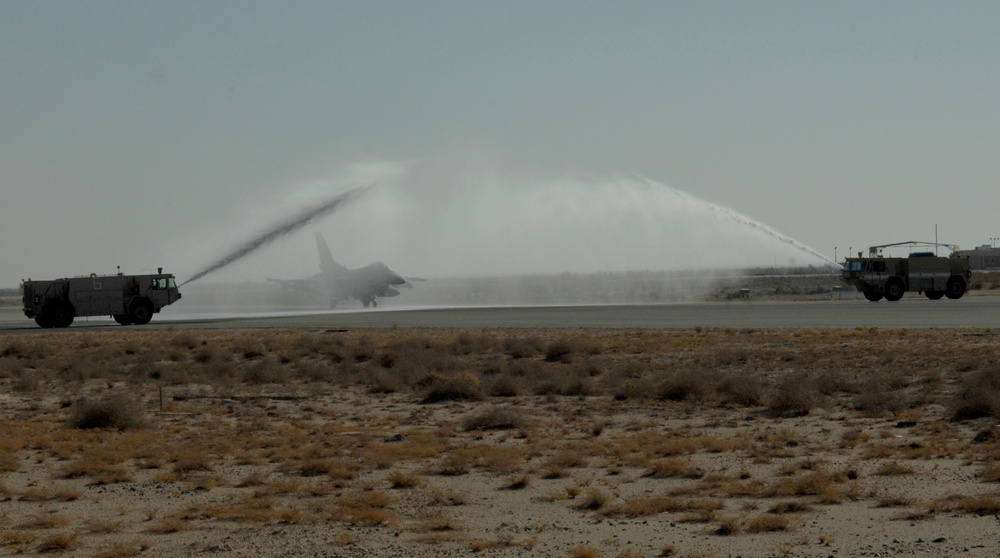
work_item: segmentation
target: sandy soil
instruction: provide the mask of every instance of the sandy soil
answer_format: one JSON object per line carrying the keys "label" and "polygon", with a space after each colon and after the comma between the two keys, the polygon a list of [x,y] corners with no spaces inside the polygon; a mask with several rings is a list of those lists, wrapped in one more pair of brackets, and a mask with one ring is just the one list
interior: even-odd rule
{"label": "sandy soil", "polygon": [[[352,332],[54,333],[0,336],[0,554],[56,553],[71,556],[454,556],[474,553],[485,556],[997,556],[1000,551],[1000,430],[993,398],[975,399],[969,392],[999,376],[996,353],[1000,340],[992,331],[521,331],[379,331]],[[84,410],[110,410],[121,420],[109,428],[84,428]],[[987,406],[968,413],[969,401]]]}

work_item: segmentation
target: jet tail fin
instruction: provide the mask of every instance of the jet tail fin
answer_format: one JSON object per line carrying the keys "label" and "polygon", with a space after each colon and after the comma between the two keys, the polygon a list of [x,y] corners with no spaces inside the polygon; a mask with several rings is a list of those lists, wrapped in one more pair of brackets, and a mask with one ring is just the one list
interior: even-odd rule
{"label": "jet tail fin", "polygon": [[346,267],[335,262],[327,245],[321,233],[317,232],[315,235],[316,239],[320,262],[320,269],[323,275],[329,274],[335,276],[347,271]]}

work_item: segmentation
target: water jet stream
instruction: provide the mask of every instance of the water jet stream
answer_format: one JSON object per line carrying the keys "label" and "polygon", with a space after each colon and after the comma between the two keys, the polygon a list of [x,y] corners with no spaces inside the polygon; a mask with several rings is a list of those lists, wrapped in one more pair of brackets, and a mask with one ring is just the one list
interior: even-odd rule
{"label": "water jet stream", "polygon": [[268,244],[277,238],[299,230],[312,220],[330,214],[344,201],[372,187],[374,185],[368,184],[355,187],[333,197],[319,205],[283,222],[275,227],[247,242],[232,252],[195,274],[180,286],[185,285],[223,268]]}

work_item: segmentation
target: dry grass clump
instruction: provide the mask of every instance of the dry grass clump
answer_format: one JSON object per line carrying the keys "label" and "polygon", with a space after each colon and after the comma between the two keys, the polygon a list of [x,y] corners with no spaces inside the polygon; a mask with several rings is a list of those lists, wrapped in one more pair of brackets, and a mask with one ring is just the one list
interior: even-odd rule
{"label": "dry grass clump", "polygon": [[712,387],[712,382],[704,370],[697,370],[688,368],[669,375],[654,386],[656,397],[661,400],[679,401],[698,400],[704,400]]}
{"label": "dry grass clump", "polygon": [[933,501],[930,505],[931,510],[980,515],[982,516],[1000,514],[1000,493],[994,493],[990,494],[964,495],[956,495]]}
{"label": "dry grass clump", "polygon": [[601,558],[602,554],[598,549],[583,545],[582,545],[571,548],[568,554],[569,558]]}
{"label": "dry grass clump", "polygon": [[506,339],[503,343],[503,349],[511,358],[516,359],[526,358],[537,355],[545,345],[542,339],[535,337],[513,337]]}
{"label": "dry grass clump", "polygon": [[124,394],[119,393],[109,395],[96,402],[85,400],[77,403],[69,420],[71,427],[79,429],[89,429],[110,428],[122,431],[144,428],[147,424],[146,418],[141,408],[134,399]]}
{"label": "dry grass clump", "polygon": [[1000,366],[995,365],[988,368],[978,370],[963,378],[961,387],[954,403],[954,410],[953,421],[968,420],[986,417],[1000,418]]}
{"label": "dry grass clump", "polygon": [[595,511],[603,509],[611,500],[611,496],[605,492],[595,487],[591,487],[586,490],[582,497],[580,497],[574,507],[577,509],[587,511]]}
{"label": "dry grass clump", "polygon": [[698,479],[704,477],[704,471],[700,468],[692,464],[690,460],[674,458],[669,458],[665,459],[659,459],[650,464],[649,470],[646,475],[653,478],[679,478]]}
{"label": "dry grass clump", "polygon": [[397,470],[390,474],[387,479],[392,489],[408,489],[417,487],[422,484],[422,478],[418,475]]}
{"label": "dry grass clump", "polygon": [[54,533],[42,539],[36,549],[39,553],[59,552],[63,552],[75,549],[79,546],[78,537],[76,533]]}
{"label": "dry grass clump", "polygon": [[629,517],[644,517],[653,516],[663,513],[674,513],[697,514],[706,517],[710,517],[719,510],[724,509],[725,505],[723,501],[715,499],[682,498],[674,496],[634,497],[611,506],[608,510],[608,515],[623,515]]}
{"label": "dry grass clump", "polygon": [[129,558],[137,556],[150,549],[152,545],[149,542],[142,540],[127,542],[116,542],[96,552],[92,558]]}
{"label": "dry grass clump", "polygon": [[775,417],[796,417],[808,415],[811,410],[819,404],[819,394],[808,373],[801,371],[790,375],[780,382],[771,396],[768,406],[768,413]]}
{"label": "dry grass clump", "polygon": [[467,418],[463,423],[463,427],[466,431],[479,430],[505,430],[521,428],[525,423],[523,415],[509,408],[489,407]]}
{"label": "dry grass clump", "polygon": [[857,486],[852,479],[856,474],[849,472],[829,472],[821,470],[815,470],[776,481],[762,493],[765,497],[811,496],[816,497],[819,503],[838,503],[857,493]]}
{"label": "dry grass clump", "polygon": [[455,374],[443,375],[434,373],[429,375],[420,381],[418,385],[424,386],[426,390],[421,402],[426,404],[450,401],[478,401],[484,398],[479,379],[475,374],[467,372],[460,372]]}

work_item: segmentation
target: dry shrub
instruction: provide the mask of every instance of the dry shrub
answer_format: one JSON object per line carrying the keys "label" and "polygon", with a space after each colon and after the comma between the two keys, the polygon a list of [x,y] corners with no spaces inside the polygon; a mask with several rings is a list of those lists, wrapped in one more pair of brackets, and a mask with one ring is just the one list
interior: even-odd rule
{"label": "dry shrub", "polygon": [[243,370],[241,374],[241,378],[244,383],[251,384],[273,384],[284,383],[285,379],[285,375],[279,362],[272,357],[261,358],[257,357],[255,362],[248,368]]}
{"label": "dry shrub", "polygon": [[525,358],[536,355],[540,352],[544,344],[542,340],[538,338],[513,337],[506,340],[503,345],[504,351],[509,354],[511,358],[518,359]]}
{"label": "dry shrub", "polygon": [[189,453],[177,457],[173,467],[174,472],[182,475],[191,472],[205,472],[212,471],[212,467],[211,462],[206,455],[199,453]]}
{"label": "dry shrub", "polygon": [[932,508],[941,511],[950,511],[959,513],[974,514],[982,516],[1000,514],[1000,494],[995,493],[993,494],[983,494],[967,496],[954,496],[935,501]]}
{"label": "dry shrub", "polygon": [[911,475],[916,473],[916,469],[910,466],[893,461],[885,463],[875,471],[874,475],[885,476],[894,476]]}
{"label": "dry shrub", "polygon": [[35,532],[12,530],[9,529],[0,534],[0,540],[5,545],[13,547],[11,550],[15,552],[22,552],[25,546],[29,545],[39,538]]}
{"label": "dry shrub", "polygon": [[728,517],[716,518],[718,525],[714,532],[716,534],[722,536],[729,536],[739,534],[743,532],[745,528],[743,521],[736,517]]}
{"label": "dry shrub", "polygon": [[815,378],[815,385],[819,393],[825,396],[831,396],[838,393],[857,393],[856,382],[852,382],[848,375],[843,371],[839,369],[826,369],[818,373]]}
{"label": "dry shrub", "polygon": [[186,332],[175,335],[171,342],[173,346],[190,350],[194,349],[199,344],[192,334]]}
{"label": "dry shrub", "polygon": [[8,357],[25,358],[29,352],[28,346],[19,340],[15,340],[0,350],[0,357]]}
{"label": "dry shrub", "polygon": [[752,375],[740,373],[730,373],[719,380],[717,390],[722,402],[726,404],[740,406],[756,406],[761,405],[764,399],[763,385],[759,378]]}
{"label": "dry shrub", "polygon": [[780,480],[764,491],[766,497],[815,496],[821,503],[837,503],[855,492],[856,486],[850,483],[851,473],[831,473],[824,471],[813,471],[808,473]]}
{"label": "dry shrub", "polygon": [[420,532],[440,532],[461,531],[465,529],[464,523],[456,519],[439,512],[430,512],[421,517],[413,526],[414,530]]}
{"label": "dry shrub", "polygon": [[138,404],[131,398],[123,394],[112,394],[97,402],[92,402],[85,400],[76,405],[68,423],[74,428],[81,429],[113,428],[122,431],[144,428],[147,423],[145,416]]}
{"label": "dry shrub", "polygon": [[868,417],[877,417],[889,413],[895,414],[905,408],[906,399],[903,393],[891,391],[891,382],[887,379],[880,377],[874,377],[869,379],[859,391],[853,395],[853,401],[854,407]]}
{"label": "dry shrub", "polygon": [[517,477],[510,480],[501,488],[507,490],[520,490],[526,488],[530,486],[532,481],[531,477],[524,475]]}
{"label": "dry shrub", "polygon": [[146,532],[158,534],[168,534],[181,532],[189,530],[193,528],[190,524],[176,518],[166,518],[146,528]]}
{"label": "dry shrub", "polygon": [[150,543],[141,540],[130,542],[117,542],[95,553],[93,558],[128,558],[140,555],[151,547]]}
{"label": "dry shrub", "polygon": [[673,496],[654,496],[656,497],[633,498],[616,505],[608,511],[611,513],[631,517],[643,517],[657,515],[661,513],[678,513],[682,512],[711,514],[726,507],[722,500],[694,499],[686,499]]}
{"label": "dry shrub", "polygon": [[796,417],[808,415],[811,409],[819,403],[819,395],[806,372],[798,372],[787,377],[778,385],[768,404],[768,411],[771,416],[778,417]]}
{"label": "dry shrub", "polygon": [[984,466],[982,470],[977,475],[982,482],[1000,482],[1000,464],[991,463]]}
{"label": "dry shrub", "polygon": [[118,482],[128,482],[132,480],[131,473],[122,464],[109,462],[107,457],[83,456],[63,466],[61,473],[62,478],[74,478],[89,477],[95,479],[95,484],[112,484]]}
{"label": "dry shrub", "polygon": [[611,497],[606,493],[597,488],[592,487],[588,489],[575,507],[578,509],[588,511],[596,511],[602,509],[610,501]]}
{"label": "dry shrub", "polygon": [[684,369],[660,381],[655,388],[656,398],[661,400],[680,401],[703,400],[709,392],[711,383],[710,375],[703,370]]}
{"label": "dry shrub", "polygon": [[654,478],[679,478],[698,479],[704,477],[704,472],[699,468],[695,466],[687,459],[669,458],[654,461],[650,466],[650,469],[646,476]]}
{"label": "dry shrub", "polygon": [[560,339],[551,342],[545,347],[544,354],[544,360],[547,362],[559,362],[568,363],[572,362],[574,353],[578,352],[580,348],[578,344],[570,340]]}
{"label": "dry shrub", "polygon": [[570,468],[584,467],[586,464],[586,457],[579,452],[571,449],[562,449],[554,453],[547,459],[545,464],[547,467]]}
{"label": "dry shrub", "polygon": [[208,364],[218,359],[219,357],[216,350],[211,347],[203,347],[196,352],[194,356],[194,361],[200,364]]}
{"label": "dry shrub", "polygon": [[473,415],[465,420],[462,427],[467,431],[480,430],[504,430],[520,428],[523,426],[524,422],[522,415],[510,409],[494,407],[490,407]]}
{"label": "dry shrub", "polygon": [[768,509],[768,513],[781,515],[781,514],[810,512],[813,508],[807,503],[795,501],[783,501],[775,504]]}
{"label": "dry shrub", "polygon": [[568,554],[569,558],[600,558],[602,555],[598,549],[591,547],[581,545],[570,549]]}
{"label": "dry shrub", "polygon": [[416,474],[399,471],[393,471],[387,478],[392,489],[405,489],[414,488],[420,485],[422,482],[421,478]]}
{"label": "dry shrub", "polygon": [[460,506],[466,504],[466,496],[464,493],[452,490],[446,490],[437,488],[430,491],[428,504],[432,506]]}
{"label": "dry shrub", "polygon": [[503,373],[492,376],[488,381],[486,387],[486,392],[489,396],[496,397],[516,397],[521,394],[522,390],[521,381],[516,377],[507,373]]}
{"label": "dry shrub", "polygon": [[330,511],[330,519],[353,525],[379,525],[390,520],[393,516],[385,509],[396,501],[384,492],[376,490],[363,491],[348,495],[338,499]]}
{"label": "dry shrub", "polygon": [[87,521],[87,532],[93,534],[108,534],[122,532],[126,526],[125,522],[119,521],[99,520],[91,520]]}
{"label": "dry shrub", "polygon": [[963,380],[961,387],[954,403],[955,411],[952,419],[958,421],[987,417],[1000,418],[1000,366],[994,366],[973,372]]}
{"label": "dry shrub", "polygon": [[426,386],[426,391],[421,403],[428,404],[449,401],[477,401],[483,399],[483,394],[480,383],[479,378],[470,372],[461,372],[452,375],[444,376],[434,373],[421,380],[420,385]]}
{"label": "dry shrub", "polygon": [[303,476],[308,477],[321,476],[325,475],[335,480],[345,481],[354,479],[357,474],[357,467],[350,463],[346,463],[342,461],[325,458],[313,458],[304,461],[296,467],[292,466],[288,468],[295,470]]}
{"label": "dry shrub", "polygon": [[21,492],[18,498],[19,501],[33,501],[37,502],[46,501],[61,501],[66,502],[78,500],[84,494],[78,490],[66,487],[54,490],[34,487],[35,488],[28,488]]}
{"label": "dry shrub", "polygon": [[21,368],[15,371],[14,375],[16,379],[11,387],[12,391],[16,393],[32,393],[37,391],[40,386],[39,373],[36,371],[32,371]]}
{"label": "dry shrub", "polygon": [[77,535],[74,533],[54,533],[41,541],[37,547],[38,552],[44,553],[51,552],[59,552],[73,550],[79,546]]}
{"label": "dry shrub", "polygon": [[436,474],[444,476],[459,476],[468,474],[475,465],[478,459],[476,452],[469,448],[461,448],[447,454],[439,465],[432,471]]}
{"label": "dry shrub", "polygon": [[635,400],[640,401],[653,399],[656,394],[656,387],[652,379],[647,377],[629,377],[624,374],[615,373],[610,375],[605,378],[605,390],[617,401]]}

